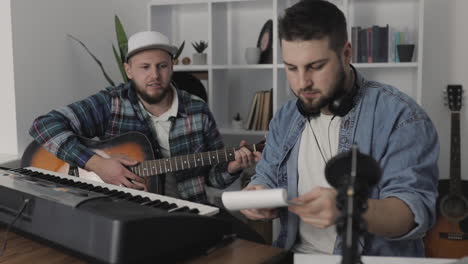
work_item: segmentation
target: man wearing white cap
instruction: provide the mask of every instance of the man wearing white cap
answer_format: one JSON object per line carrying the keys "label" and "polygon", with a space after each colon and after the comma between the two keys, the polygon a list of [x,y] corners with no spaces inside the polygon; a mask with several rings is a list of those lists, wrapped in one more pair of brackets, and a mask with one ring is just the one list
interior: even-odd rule
{"label": "man wearing white cap", "polygon": [[159,32],[147,31],[136,33],[128,39],[128,52],[126,57],[125,70],[131,82],[114,87],[109,87],[83,100],[55,110],[37,118],[30,129],[30,133],[36,141],[57,157],[71,164],[94,172],[105,182],[137,189],[142,189],[196,202],[206,202],[205,183],[217,188],[223,188],[229,185],[238,177],[241,170],[252,165],[260,156],[259,152],[252,153],[245,147],[235,152],[236,160],[228,163],[177,172],[155,177],[147,185],[145,179],[138,176],[126,168],[138,162],[122,158],[103,158],[81,143],[77,136],[105,139],[129,132],[137,131],[146,135],[150,140],[157,158],[183,155],[220,149],[224,147],[214,119],[206,103],[199,98],[179,89],[170,83],[173,72],[173,56],[178,49],[169,43],[168,38]]}

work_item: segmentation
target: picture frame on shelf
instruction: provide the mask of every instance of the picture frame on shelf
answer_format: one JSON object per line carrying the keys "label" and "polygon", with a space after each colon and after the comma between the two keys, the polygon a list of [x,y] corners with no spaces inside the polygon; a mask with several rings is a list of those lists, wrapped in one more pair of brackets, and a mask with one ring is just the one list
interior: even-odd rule
{"label": "picture frame on shelf", "polygon": [[272,64],[273,60],[272,55],[273,30],[273,22],[270,18],[269,20],[267,20],[263,26],[258,39],[257,43],[257,47],[260,48],[261,53],[260,56],[259,64]]}

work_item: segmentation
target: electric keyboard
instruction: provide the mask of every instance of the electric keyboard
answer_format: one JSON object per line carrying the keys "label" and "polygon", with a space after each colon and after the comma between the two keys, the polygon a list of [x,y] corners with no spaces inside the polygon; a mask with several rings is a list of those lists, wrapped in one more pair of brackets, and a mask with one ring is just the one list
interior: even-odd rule
{"label": "electric keyboard", "polygon": [[188,256],[198,254],[218,243],[230,230],[229,224],[212,216],[219,212],[218,208],[155,194],[93,181],[30,167],[24,169],[0,170],[0,223],[10,224],[18,213],[25,200],[29,199],[26,209],[12,228],[21,232],[44,241],[95,262],[108,263],[140,263],[166,261],[171,261]]}

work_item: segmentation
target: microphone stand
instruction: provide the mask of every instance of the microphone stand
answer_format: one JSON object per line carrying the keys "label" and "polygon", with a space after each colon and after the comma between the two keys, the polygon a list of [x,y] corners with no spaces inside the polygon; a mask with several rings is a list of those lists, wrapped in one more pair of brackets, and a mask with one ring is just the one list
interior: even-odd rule
{"label": "microphone stand", "polygon": [[[351,169],[348,184],[343,185],[342,187],[338,189],[337,202],[337,206],[343,214],[337,219],[337,231],[342,237],[343,242],[342,251],[342,260],[341,264],[362,264],[361,257],[358,247],[359,238],[366,229],[364,220],[361,215],[367,210],[367,191],[361,192],[361,189],[368,189],[363,186],[355,186],[356,181],[357,161],[357,153],[358,151],[356,145],[352,145],[352,150]],[[361,195],[365,193],[365,196]]]}

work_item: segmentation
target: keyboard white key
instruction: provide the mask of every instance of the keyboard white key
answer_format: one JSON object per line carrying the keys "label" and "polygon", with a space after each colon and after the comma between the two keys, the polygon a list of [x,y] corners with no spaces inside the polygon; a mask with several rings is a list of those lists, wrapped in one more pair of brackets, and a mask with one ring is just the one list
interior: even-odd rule
{"label": "keyboard white key", "polygon": [[[153,201],[158,200],[176,204],[179,208],[185,206],[189,207],[191,209],[199,209],[199,215],[211,216],[215,215],[219,212],[218,208],[210,206],[188,201],[166,196],[156,194],[137,190],[119,186],[105,183],[98,182],[55,172],[42,169],[34,167],[28,167],[24,169],[26,169],[63,178],[72,180],[76,182],[81,182],[90,184],[94,186],[99,186],[113,190],[121,191],[129,193],[134,196],[138,195],[142,197],[146,197]],[[177,210],[177,208],[169,210],[169,212]]]}

